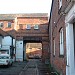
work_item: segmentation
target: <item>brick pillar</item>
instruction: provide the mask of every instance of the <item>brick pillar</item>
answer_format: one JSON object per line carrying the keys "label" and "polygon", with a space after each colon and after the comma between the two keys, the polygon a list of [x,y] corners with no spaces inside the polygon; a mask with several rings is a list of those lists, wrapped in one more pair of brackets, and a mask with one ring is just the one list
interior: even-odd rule
{"label": "brick pillar", "polygon": [[47,41],[43,41],[42,44],[42,61],[46,63],[46,64],[49,63],[49,43]]}

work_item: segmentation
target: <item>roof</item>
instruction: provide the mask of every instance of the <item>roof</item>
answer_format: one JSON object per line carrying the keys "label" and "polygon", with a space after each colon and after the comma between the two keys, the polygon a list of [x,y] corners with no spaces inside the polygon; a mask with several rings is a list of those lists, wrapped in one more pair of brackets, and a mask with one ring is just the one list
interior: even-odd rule
{"label": "roof", "polygon": [[0,20],[12,20],[16,18],[17,17],[48,17],[48,13],[31,13],[27,14],[29,13],[25,14],[21,13],[23,14],[0,14]]}
{"label": "roof", "polygon": [[12,37],[15,38],[16,30],[12,29],[14,30],[9,31],[5,31]]}
{"label": "roof", "polygon": [[12,35],[13,31],[15,34],[15,30],[12,30],[12,34],[11,32],[2,31],[4,30],[0,29],[0,35],[3,36],[10,36],[14,38],[15,38],[15,35]]}
{"label": "roof", "polygon": [[1,29],[0,30],[0,35],[4,36],[8,35],[6,32]]}

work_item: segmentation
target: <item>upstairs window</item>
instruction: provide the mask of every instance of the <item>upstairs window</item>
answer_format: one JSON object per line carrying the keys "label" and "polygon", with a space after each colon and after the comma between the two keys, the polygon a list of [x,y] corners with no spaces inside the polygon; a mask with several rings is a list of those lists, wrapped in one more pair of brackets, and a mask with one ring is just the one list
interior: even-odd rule
{"label": "upstairs window", "polygon": [[23,29],[23,25],[21,23],[19,26],[20,29]]}
{"label": "upstairs window", "polygon": [[36,23],[36,25],[34,25],[34,29],[39,29],[39,27]]}
{"label": "upstairs window", "polygon": [[0,22],[0,28],[4,27],[3,26],[3,22]]}
{"label": "upstairs window", "polygon": [[27,26],[26,24],[26,29],[31,29],[31,25],[29,23]]}
{"label": "upstairs window", "polygon": [[59,0],[59,10],[62,6],[62,0]]}
{"label": "upstairs window", "polygon": [[7,27],[10,28],[11,28],[11,22],[8,22],[8,23]]}
{"label": "upstairs window", "polygon": [[64,43],[63,40],[64,42],[63,35],[63,28],[61,28],[60,31],[60,55],[64,55]]}

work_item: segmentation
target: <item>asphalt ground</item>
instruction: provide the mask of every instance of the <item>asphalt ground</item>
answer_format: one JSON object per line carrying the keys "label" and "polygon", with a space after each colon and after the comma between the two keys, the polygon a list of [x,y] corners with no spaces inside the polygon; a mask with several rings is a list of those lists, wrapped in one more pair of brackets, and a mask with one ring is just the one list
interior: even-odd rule
{"label": "asphalt ground", "polygon": [[27,61],[22,61],[24,62],[14,62],[12,66],[0,66],[0,75],[19,75],[19,74],[23,69],[26,65],[27,63]]}
{"label": "asphalt ground", "polygon": [[6,67],[8,66],[0,66],[0,75],[58,75],[56,74],[51,74],[51,73],[48,66],[45,65],[47,64],[45,64],[39,59],[29,59],[28,63],[27,61],[19,62],[14,62],[12,66]]}

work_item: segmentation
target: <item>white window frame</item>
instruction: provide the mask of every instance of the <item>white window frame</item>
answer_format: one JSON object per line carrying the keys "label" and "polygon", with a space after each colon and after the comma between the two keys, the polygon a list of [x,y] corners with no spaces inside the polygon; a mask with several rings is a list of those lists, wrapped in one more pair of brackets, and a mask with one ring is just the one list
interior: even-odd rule
{"label": "white window frame", "polygon": [[61,28],[60,31],[60,55],[64,55],[64,39],[63,32],[63,28]]}
{"label": "white window frame", "polygon": [[0,28],[4,27],[3,26],[3,22],[0,22]]}
{"label": "white window frame", "polygon": [[62,6],[62,0],[59,0],[59,10]]}
{"label": "white window frame", "polygon": [[39,29],[39,25],[37,24],[35,24],[34,27],[34,29]]}
{"label": "white window frame", "polygon": [[[9,22],[7,24],[8,29],[9,28],[11,28],[11,22]],[[10,25],[8,24],[10,23]]]}
{"label": "white window frame", "polygon": [[27,24],[26,27],[26,29],[31,29],[31,25],[29,24]]}
{"label": "white window frame", "polygon": [[53,40],[54,44],[54,49],[53,54],[55,57],[55,39]]}

